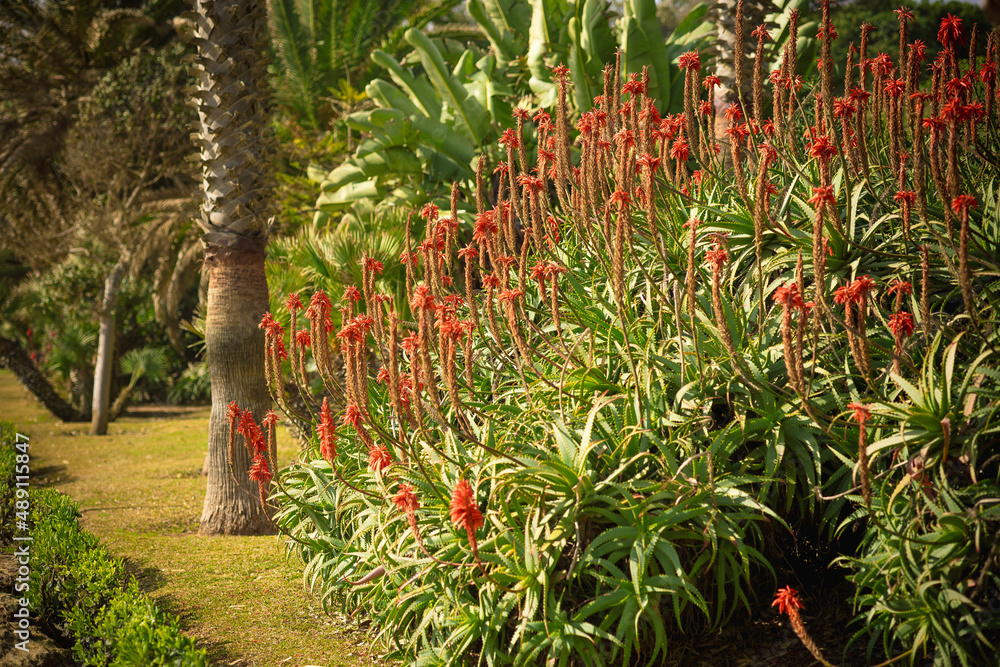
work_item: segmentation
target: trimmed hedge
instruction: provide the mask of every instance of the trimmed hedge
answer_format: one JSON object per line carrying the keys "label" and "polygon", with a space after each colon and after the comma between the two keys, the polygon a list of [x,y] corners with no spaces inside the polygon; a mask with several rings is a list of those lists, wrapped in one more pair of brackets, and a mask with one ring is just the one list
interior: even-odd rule
{"label": "trimmed hedge", "polygon": [[[39,622],[60,628],[72,641],[75,658],[83,664],[98,667],[208,667],[206,652],[196,648],[194,640],[182,633],[176,616],[160,610],[148,596],[140,590],[134,577],[125,572],[122,560],[111,555],[93,534],[80,527],[78,505],[69,497],[50,489],[30,489],[31,572],[27,596]],[[14,447],[15,431],[10,422],[0,422],[0,524],[0,541],[10,541],[13,524],[15,451]]]}

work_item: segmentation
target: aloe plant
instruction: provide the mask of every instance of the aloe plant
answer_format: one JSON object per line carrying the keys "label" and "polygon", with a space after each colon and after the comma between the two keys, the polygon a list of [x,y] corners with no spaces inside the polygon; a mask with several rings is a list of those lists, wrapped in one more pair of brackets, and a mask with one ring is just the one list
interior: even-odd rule
{"label": "aloe plant", "polygon": [[612,28],[609,4],[604,0],[472,0],[468,11],[490,43],[488,54],[474,46],[459,50],[412,27],[404,35],[414,54],[402,62],[380,50],[373,51],[371,60],[385,71],[389,79],[376,78],[365,89],[377,109],[351,114],[347,125],[368,135],[346,163],[319,177],[322,192],[317,201],[317,223],[361,200],[414,206],[444,194],[441,184],[472,179],[476,153],[488,155],[499,137],[499,127],[509,122],[512,106],[551,107],[556,99],[550,67],[561,63],[569,67],[574,86],[571,102],[575,113],[590,110],[594,97],[603,91],[602,69],[620,47],[625,73],[638,73],[647,65],[651,71],[651,93],[662,113],[680,109],[683,80],[675,61],[682,52],[702,44],[711,27],[704,20],[708,6],[699,4],[664,42],[660,31],[654,0],[628,0],[620,25]]}
{"label": "aloe plant", "polygon": [[[771,600],[754,597],[790,563],[774,541],[808,531],[827,549],[847,530],[862,537],[862,548],[843,553],[855,585],[858,635],[884,647],[886,663],[991,664],[1000,617],[987,613],[1000,579],[1000,461],[995,454],[1000,410],[996,357],[998,184],[981,151],[997,151],[996,115],[980,116],[978,103],[995,96],[995,80],[987,75],[934,110],[916,96],[912,126],[951,133],[947,151],[937,135],[899,133],[900,85],[889,73],[880,77],[882,117],[838,97],[836,123],[821,124],[823,100],[804,94],[778,130],[781,105],[756,128],[729,115],[732,161],[686,151],[684,115],[656,127],[636,117],[637,136],[599,142],[600,114],[592,111],[554,152],[557,170],[568,171],[572,140],[583,146],[578,177],[561,192],[512,159],[512,192],[501,190],[498,202],[478,202],[471,243],[459,239],[454,221],[427,206],[424,234],[405,243],[418,251],[389,264],[372,254],[360,260],[361,288],[343,293],[339,332],[328,331],[331,296],[316,292],[306,310],[296,294],[286,307],[309,320],[309,334],[288,337],[270,314],[266,317],[273,396],[294,419],[316,425],[302,458],[271,485],[259,476],[262,503],[279,505],[275,519],[306,563],[305,578],[329,604],[370,613],[384,642],[412,664],[654,664],[697,629],[722,626],[742,609],[758,615]],[[818,662],[845,664],[804,632],[797,592],[785,586],[777,600]],[[298,386],[321,385],[332,400],[292,406],[285,399],[289,365]],[[406,273],[407,315],[379,281],[392,270]],[[612,111],[628,118],[645,94],[635,88],[610,100]],[[913,154],[914,169],[891,169],[900,143]],[[521,235],[509,210],[527,200],[523,228]],[[262,458],[271,442],[243,428]],[[991,38],[988,75],[1000,56],[1000,43]],[[814,609],[827,602],[808,589],[801,595]],[[783,77],[795,81],[795,63],[786,61]],[[866,665],[884,661],[871,650]],[[282,363],[282,348],[298,363]]]}

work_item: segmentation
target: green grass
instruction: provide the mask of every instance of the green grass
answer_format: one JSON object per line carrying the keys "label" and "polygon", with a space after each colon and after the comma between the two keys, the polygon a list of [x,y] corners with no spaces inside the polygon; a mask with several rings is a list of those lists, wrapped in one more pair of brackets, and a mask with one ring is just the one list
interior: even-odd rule
{"label": "green grass", "polygon": [[[318,602],[303,588],[300,564],[285,557],[281,540],[275,537],[200,537],[196,534],[205,492],[205,478],[200,475],[206,449],[208,408],[180,408],[152,411],[139,409],[109,425],[107,437],[90,437],[87,424],[63,424],[46,412],[8,371],[0,371],[0,419],[10,420],[31,437],[31,483],[36,486],[51,486],[80,502],[83,526],[98,536],[113,554],[124,557],[142,586],[163,608],[181,616],[185,629],[208,650],[212,664],[251,667],[277,665],[353,666],[373,663],[370,648],[357,623],[340,616],[325,616]],[[287,464],[295,458],[295,441],[279,430],[279,460]]]}

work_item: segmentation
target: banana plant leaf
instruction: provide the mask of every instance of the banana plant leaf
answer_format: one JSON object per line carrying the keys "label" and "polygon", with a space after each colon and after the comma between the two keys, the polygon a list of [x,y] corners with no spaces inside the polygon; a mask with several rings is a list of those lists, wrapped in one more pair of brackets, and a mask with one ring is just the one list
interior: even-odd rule
{"label": "banana plant leaf", "polygon": [[378,200],[385,196],[386,190],[378,185],[375,180],[368,180],[360,182],[350,183],[334,191],[325,191],[321,193],[316,202],[317,207],[322,212],[331,213],[336,212],[348,207],[356,201],[368,199]]}
{"label": "banana plant leaf", "polygon": [[421,62],[435,90],[445,103],[449,106],[457,121],[457,129],[478,146],[482,146],[484,138],[489,130],[490,119],[489,114],[452,74],[448,69],[440,51],[425,34],[412,28],[406,32],[406,39],[416,50],[420,57]]}
{"label": "banana plant leaf", "polygon": [[422,112],[405,93],[385,80],[381,79],[374,79],[365,88],[365,94],[381,108],[387,110],[399,110],[409,115],[418,115]]}
{"label": "banana plant leaf", "polygon": [[477,63],[477,71],[470,76],[466,88],[490,114],[491,121],[499,125],[510,121],[512,108],[511,101],[515,95],[513,89],[505,83],[497,71],[498,61],[492,54],[480,59]]}
{"label": "banana plant leaf", "polygon": [[553,92],[555,87],[551,76],[550,67],[556,63],[549,62],[557,44],[563,13],[563,3],[558,0],[531,0],[532,15],[529,33],[529,46],[527,62],[530,75],[529,86],[533,92],[542,97],[539,106],[550,106],[555,100]]}
{"label": "banana plant leaf", "polygon": [[441,99],[435,92],[429,82],[421,78],[415,78],[405,70],[395,58],[380,50],[375,50],[372,55],[373,62],[388,70],[393,82],[404,92],[408,95],[413,104],[420,108],[421,112],[426,116],[436,120],[441,118]]}
{"label": "banana plant leaf", "polygon": [[321,186],[324,193],[336,192],[348,185],[375,178],[389,173],[396,174],[412,174],[421,173],[423,165],[411,150],[401,147],[391,147],[386,149],[370,152],[364,155],[352,157],[350,161],[330,172],[327,179]]}
{"label": "banana plant leaf", "polygon": [[576,4],[576,15],[571,18],[567,25],[570,45],[569,54],[569,64],[573,86],[574,104],[581,113],[591,108],[593,98],[603,91],[603,79],[602,74],[605,63],[614,61],[617,46],[606,15],[607,5],[606,0],[586,0]]}
{"label": "banana plant leaf", "polygon": [[[578,5],[578,17],[581,25],[580,40],[580,48],[586,54],[587,68],[588,75],[594,78],[600,77],[605,64],[614,62],[617,45],[609,23],[610,12],[606,0],[584,0],[582,6]],[[598,81],[602,85],[604,81]]]}
{"label": "banana plant leaf", "polygon": [[525,22],[523,31],[519,32],[509,24],[513,14],[510,10],[517,6],[527,7],[527,3],[517,1],[509,2],[502,0],[494,0],[489,2],[489,7],[481,0],[468,0],[467,7],[470,15],[482,29],[490,43],[494,54],[499,62],[504,65],[517,58],[524,48],[524,37],[529,23]]}
{"label": "banana plant leaf", "polygon": [[671,83],[676,74],[676,68],[670,63],[656,12],[655,0],[626,0],[622,20],[622,47],[623,68],[626,73],[641,73],[644,66],[650,66],[650,81],[648,94],[659,102],[658,107],[664,109],[670,108],[672,96]]}

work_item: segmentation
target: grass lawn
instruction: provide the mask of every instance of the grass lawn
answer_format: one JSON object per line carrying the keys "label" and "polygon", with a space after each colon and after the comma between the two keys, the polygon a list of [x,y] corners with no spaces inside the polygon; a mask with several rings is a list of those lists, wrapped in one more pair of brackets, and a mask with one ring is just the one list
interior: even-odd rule
{"label": "grass lawn", "polygon": [[[285,557],[281,537],[200,537],[196,534],[207,482],[200,474],[206,450],[209,408],[139,407],[110,425],[106,437],[88,437],[89,424],[64,424],[45,411],[8,371],[0,371],[0,419],[12,421],[31,438],[31,484],[54,487],[80,502],[83,525],[97,536],[113,553],[124,558],[143,586],[161,606],[181,616],[185,629],[207,649],[213,664],[237,666],[357,666],[374,662],[364,634],[347,617],[323,615],[320,604],[303,588],[300,563]],[[293,440],[279,429],[279,461],[290,464],[297,453]]]}

